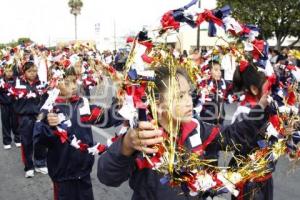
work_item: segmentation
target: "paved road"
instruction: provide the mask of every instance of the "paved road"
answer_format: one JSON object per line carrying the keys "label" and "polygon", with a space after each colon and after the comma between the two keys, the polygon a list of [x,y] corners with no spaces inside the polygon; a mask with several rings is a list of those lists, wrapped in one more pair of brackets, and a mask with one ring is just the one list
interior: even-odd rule
{"label": "paved road", "polygon": [[[23,167],[21,161],[19,149],[15,148],[8,151],[1,148],[0,153],[0,200],[52,200],[52,184],[48,176],[37,174],[33,179],[25,179],[24,176]],[[278,162],[277,169],[274,175],[274,183],[275,187],[274,196],[275,196],[274,200],[282,200],[286,199],[293,200],[299,200],[300,192],[300,163],[296,166],[292,166],[285,157]],[[96,162],[92,173],[92,177],[95,200],[130,200],[131,192],[126,181],[120,188],[110,188],[103,185],[96,179]],[[94,138],[100,137],[97,133]],[[295,171],[291,172],[293,168]],[[223,197],[228,199],[227,196]]]}
{"label": "paved road", "polygon": [[[25,179],[24,176],[23,166],[21,162],[20,154],[20,150],[15,147],[10,150],[4,150],[0,143],[0,200],[47,200],[53,199],[52,190],[52,184],[48,176],[37,174],[33,179]],[[275,187],[274,192],[274,200],[282,200],[286,199],[293,200],[300,200],[300,161],[296,166],[292,166],[290,162],[287,159],[281,158],[278,163],[276,172],[274,174],[274,183]],[[100,184],[96,177],[96,172],[97,156],[92,174],[92,178],[95,200],[129,200],[132,193],[127,182],[118,188],[110,188]],[[93,130],[95,141],[104,141],[103,134],[98,133],[104,130]],[[227,108],[228,113],[232,113],[235,106]],[[111,130],[105,130],[105,133],[110,134],[114,131],[110,129]],[[228,199],[228,195],[223,198]],[[0,138],[2,142],[2,135]],[[1,122],[0,127],[1,129]]]}

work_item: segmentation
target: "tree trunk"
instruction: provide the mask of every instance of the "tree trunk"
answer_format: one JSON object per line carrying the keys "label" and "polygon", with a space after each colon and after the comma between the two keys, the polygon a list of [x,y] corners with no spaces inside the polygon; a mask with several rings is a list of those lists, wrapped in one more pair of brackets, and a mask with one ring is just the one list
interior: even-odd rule
{"label": "tree trunk", "polygon": [[276,46],[276,50],[280,51],[281,49],[281,40],[280,42],[281,38],[282,37],[276,37],[277,41]]}

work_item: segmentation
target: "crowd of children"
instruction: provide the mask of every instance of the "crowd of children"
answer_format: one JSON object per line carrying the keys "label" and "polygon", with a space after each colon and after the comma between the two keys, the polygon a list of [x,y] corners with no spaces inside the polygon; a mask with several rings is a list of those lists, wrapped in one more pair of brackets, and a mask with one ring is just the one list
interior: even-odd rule
{"label": "crowd of children", "polygon": [[[114,68],[104,64],[105,60],[98,51],[86,44],[75,44],[50,50],[42,46],[31,44],[25,44],[2,52],[1,64],[0,97],[3,141],[4,149],[11,149],[13,140],[16,147],[21,147],[21,152],[26,178],[34,177],[34,172],[48,174],[53,182],[54,192],[54,199],[94,199],[90,174],[94,163],[94,154],[103,152],[107,149],[107,145],[96,144],[92,135],[91,125],[98,125],[103,128],[121,125],[125,120],[119,113],[120,106],[114,101],[110,108],[105,109],[90,102],[93,89],[100,84],[106,71],[112,77],[116,72]],[[201,78],[197,81],[195,93],[192,90],[186,70],[178,69],[176,74],[180,92],[177,102],[174,106],[180,108],[179,116],[171,116],[180,119],[180,143],[193,151],[206,140],[210,140],[202,159],[217,159],[219,150],[239,144],[243,147],[235,151],[235,156],[246,156],[257,147],[257,143],[261,138],[261,129],[267,124],[268,118],[273,112],[264,110],[268,106],[267,95],[263,92],[268,82],[273,80],[273,90],[278,90],[278,85],[283,89],[288,86],[292,79],[297,79],[297,68],[295,64],[298,58],[290,51],[290,55],[273,63],[274,73],[278,77],[274,79],[266,72],[259,72],[259,66],[250,62],[234,64],[235,72],[231,80],[224,80],[221,70],[227,69],[224,65],[226,56],[207,53],[196,62]],[[98,168],[98,177],[101,182],[110,186],[117,186],[128,179],[131,187],[134,191],[132,199],[192,199],[187,192],[179,196],[180,188],[173,188],[160,184],[161,175],[148,168],[140,170],[135,165],[136,158],[142,157],[143,153],[156,153],[157,149],[151,147],[163,141],[163,135],[169,132],[170,117],[163,108],[170,97],[166,90],[169,86],[167,81],[171,76],[169,70],[162,66],[155,69],[156,76],[152,80],[157,87],[156,92],[161,98],[157,100],[158,114],[158,122],[163,131],[157,130],[151,122],[138,122],[139,129],[130,129],[124,136],[117,139],[99,159]],[[240,189],[245,193],[244,197],[248,199],[272,199],[273,189],[271,174],[264,179],[242,184]],[[224,105],[235,101],[240,103],[230,126],[222,126],[225,114]],[[212,139],[210,135],[215,126],[220,128],[222,135],[216,135]],[[279,104],[282,99],[281,91],[272,92],[274,98]],[[208,193],[201,193],[196,199],[203,198],[214,194]],[[173,55],[175,59],[183,60],[187,59],[188,55],[183,56]],[[247,120],[244,113],[259,120]],[[231,168],[238,167],[234,160],[230,164]],[[200,140],[194,141],[199,133]]]}
{"label": "crowd of children", "polygon": [[90,175],[94,161],[94,154],[105,151],[105,145],[95,144],[92,137],[91,123],[100,127],[118,126],[122,121],[117,112],[118,107],[114,102],[109,110],[89,103],[90,91],[101,82],[101,60],[95,57],[102,56],[85,44],[77,46],[73,44],[69,46],[50,51],[43,46],[31,44],[25,44],[12,48],[2,49],[1,66],[1,112],[3,141],[4,149],[12,149],[12,142],[11,131],[14,135],[13,140],[16,146],[21,148],[21,154],[26,178],[32,178],[36,172],[49,175],[54,185],[54,199],[93,199],[93,195]]}

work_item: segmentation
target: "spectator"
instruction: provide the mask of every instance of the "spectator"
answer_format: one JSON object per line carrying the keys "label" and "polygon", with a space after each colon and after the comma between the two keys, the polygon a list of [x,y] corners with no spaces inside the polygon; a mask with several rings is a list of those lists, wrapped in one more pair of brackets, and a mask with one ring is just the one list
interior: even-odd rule
{"label": "spectator", "polygon": [[276,64],[279,54],[280,53],[276,50],[271,50],[271,52],[270,61],[272,65]]}
{"label": "spectator", "polygon": [[191,57],[191,58],[195,63],[198,67],[199,66],[201,62],[201,57],[200,56],[199,49],[195,48],[197,49],[194,49],[194,50],[190,57]]}

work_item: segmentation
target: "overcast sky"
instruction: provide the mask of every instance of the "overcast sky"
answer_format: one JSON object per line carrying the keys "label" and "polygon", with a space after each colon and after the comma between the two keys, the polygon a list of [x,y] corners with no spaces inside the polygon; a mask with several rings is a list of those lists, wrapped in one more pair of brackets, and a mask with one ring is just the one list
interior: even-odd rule
{"label": "overcast sky", "polygon": [[[0,43],[5,43],[20,37],[29,37],[37,42],[46,44],[62,40],[70,40],[74,39],[74,17],[69,13],[68,0],[0,0],[1,4],[0,17]],[[114,19],[116,23],[116,32],[117,36],[126,34],[132,31],[139,31],[144,25],[157,26],[162,15],[166,11],[180,7],[189,2],[191,0],[100,0],[83,0],[83,5],[81,14],[78,18],[78,39],[93,39],[96,37],[95,24],[100,22],[100,36],[105,37],[112,36],[114,31],[113,25]],[[201,7],[211,9],[215,7],[215,0],[201,0]]]}

